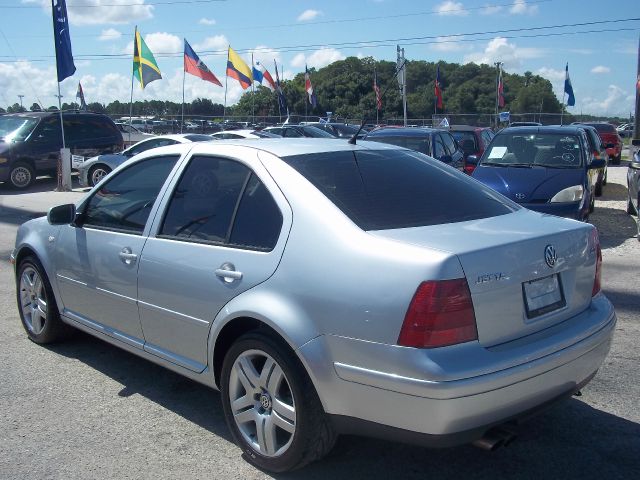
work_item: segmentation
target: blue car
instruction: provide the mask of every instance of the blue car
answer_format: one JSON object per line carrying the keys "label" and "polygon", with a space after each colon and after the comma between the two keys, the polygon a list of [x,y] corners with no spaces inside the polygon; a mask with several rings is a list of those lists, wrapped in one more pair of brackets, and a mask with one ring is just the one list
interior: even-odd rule
{"label": "blue car", "polygon": [[364,140],[386,143],[411,149],[432,157],[460,170],[464,169],[464,153],[453,136],[449,132],[438,129],[419,127],[384,127],[373,130],[365,135]]}
{"label": "blue car", "polygon": [[539,212],[585,221],[593,210],[598,173],[605,167],[605,160],[595,157],[591,149],[585,130],[579,126],[549,127],[529,127],[507,128],[498,133],[484,153],[472,175],[476,179],[523,206]]}

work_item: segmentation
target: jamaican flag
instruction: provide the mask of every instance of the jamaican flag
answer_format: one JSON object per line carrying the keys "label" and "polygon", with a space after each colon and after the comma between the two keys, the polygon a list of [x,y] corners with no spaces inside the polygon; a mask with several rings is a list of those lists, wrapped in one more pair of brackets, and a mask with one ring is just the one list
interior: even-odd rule
{"label": "jamaican flag", "polygon": [[148,83],[162,78],[161,74],[154,57],[141,36],[136,26],[134,44],[133,71],[135,76],[140,82],[141,88],[144,89]]}

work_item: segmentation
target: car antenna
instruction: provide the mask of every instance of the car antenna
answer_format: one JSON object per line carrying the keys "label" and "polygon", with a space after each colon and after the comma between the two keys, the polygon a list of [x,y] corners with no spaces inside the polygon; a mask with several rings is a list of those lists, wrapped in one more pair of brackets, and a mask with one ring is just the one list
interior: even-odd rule
{"label": "car antenna", "polygon": [[[406,59],[403,59],[402,64],[396,68],[396,70],[393,76],[389,81],[379,100],[382,101],[388,90],[391,85],[391,80],[397,77],[399,73],[404,67],[406,63]],[[367,123],[368,117],[364,116],[361,124],[359,128],[355,134],[347,142],[352,145],[356,145],[356,141],[357,137],[363,129],[365,124]]]}

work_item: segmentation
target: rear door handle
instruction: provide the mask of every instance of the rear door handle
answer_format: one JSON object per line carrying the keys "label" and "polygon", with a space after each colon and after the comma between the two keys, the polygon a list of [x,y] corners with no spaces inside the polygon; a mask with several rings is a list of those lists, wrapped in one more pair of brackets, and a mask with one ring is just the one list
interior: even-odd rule
{"label": "rear door handle", "polygon": [[242,272],[236,270],[234,265],[232,263],[226,262],[213,272],[224,281],[227,283],[230,283],[242,279],[243,275]]}
{"label": "rear door handle", "polygon": [[132,265],[136,263],[137,259],[137,254],[132,253],[132,252],[131,248],[127,247],[125,247],[120,251],[119,256],[121,260],[121,261],[127,265]]}

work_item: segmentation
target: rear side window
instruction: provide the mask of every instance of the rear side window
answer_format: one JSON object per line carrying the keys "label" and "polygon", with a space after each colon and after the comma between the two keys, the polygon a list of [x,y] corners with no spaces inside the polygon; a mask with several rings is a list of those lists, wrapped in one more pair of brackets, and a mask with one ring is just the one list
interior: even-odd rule
{"label": "rear side window", "polygon": [[367,136],[365,140],[371,141],[399,146],[422,153],[427,155],[431,155],[430,138],[426,136],[422,137],[412,137],[390,136],[382,136],[377,135],[373,136]]}
{"label": "rear side window", "polygon": [[600,133],[616,133],[616,130],[614,126],[610,124],[604,123],[596,123],[592,124],[586,124],[592,126]]}
{"label": "rear side window", "polygon": [[502,215],[512,212],[519,207],[505,201],[500,195],[470,179],[465,175],[421,154],[398,150],[379,151],[334,152],[284,157],[283,160],[304,176],[363,230],[381,230],[453,223]]}

